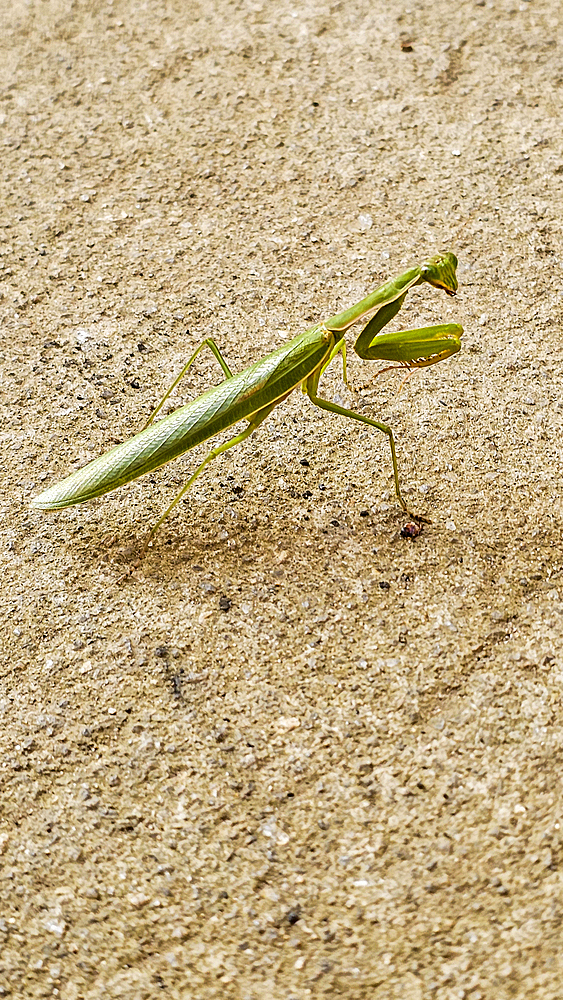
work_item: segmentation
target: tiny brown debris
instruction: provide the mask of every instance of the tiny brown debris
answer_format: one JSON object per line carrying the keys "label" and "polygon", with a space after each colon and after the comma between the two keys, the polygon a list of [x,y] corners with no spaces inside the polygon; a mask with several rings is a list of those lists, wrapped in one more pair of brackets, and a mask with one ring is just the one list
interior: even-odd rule
{"label": "tiny brown debris", "polygon": [[402,528],[400,533],[401,537],[409,539],[413,539],[419,536],[423,530],[421,525],[414,522],[407,522]]}

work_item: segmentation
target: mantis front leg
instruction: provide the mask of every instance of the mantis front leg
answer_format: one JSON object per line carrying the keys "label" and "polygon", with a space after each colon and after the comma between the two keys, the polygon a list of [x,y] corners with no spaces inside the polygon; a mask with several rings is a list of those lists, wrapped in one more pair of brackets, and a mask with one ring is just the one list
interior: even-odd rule
{"label": "mantis front leg", "polygon": [[[406,368],[410,372],[414,369],[431,365],[450,356],[460,350],[460,340],[463,330],[458,324],[449,324],[382,335],[380,331],[395,317],[403,305],[409,289],[425,282],[443,290],[449,295],[455,295],[457,288],[456,269],[458,261],[454,254],[447,252],[430,258],[418,267],[410,269],[384,285],[353,307],[329,319],[326,324],[328,329],[340,335],[356,322],[371,317],[357,339],[354,348],[359,357],[365,360],[387,360],[394,363],[388,367]],[[338,350],[336,346],[329,361]]]}

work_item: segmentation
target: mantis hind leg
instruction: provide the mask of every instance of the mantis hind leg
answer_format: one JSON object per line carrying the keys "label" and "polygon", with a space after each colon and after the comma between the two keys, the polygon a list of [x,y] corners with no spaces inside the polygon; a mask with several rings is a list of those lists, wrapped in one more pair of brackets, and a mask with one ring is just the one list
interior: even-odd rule
{"label": "mantis hind leg", "polygon": [[398,470],[394,437],[392,429],[387,425],[325,400],[317,395],[318,376],[313,376],[311,382],[306,385],[306,390],[312,402],[320,408],[358,421],[374,427],[382,432],[387,436],[390,446],[396,496],[403,511],[415,520],[431,523],[427,517],[411,512],[404,501],[401,491]]}
{"label": "mantis hind leg", "polygon": [[147,550],[156,532],[173,509],[183,497],[194,483],[204,469],[214,458],[241,443],[250,436],[269,414],[278,401],[277,399],[274,403],[258,411],[249,418],[249,426],[239,434],[220,445],[213,447],[180,491],[149,532],[143,547],[143,554]]}
{"label": "mantis hind leg", "polygon": [[206,338],[196,349],[190,357],[188,361],[168,389],[156,407],[153,411],[142,429],[146,429],[152,422],[170,395],[185,375],[202,349],[207,346],[212,352],[219,363],[227,379],[232,378],[233,374],[230,369],[220,350],[212,338]]}

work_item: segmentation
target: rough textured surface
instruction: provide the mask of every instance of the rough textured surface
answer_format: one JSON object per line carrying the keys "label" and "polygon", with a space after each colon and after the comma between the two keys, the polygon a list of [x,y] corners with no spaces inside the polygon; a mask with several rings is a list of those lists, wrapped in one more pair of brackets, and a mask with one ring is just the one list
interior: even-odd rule
{"label": "rough textured surface", "polygon": [[[121,998],[424,1000],[558,1000],[562,992],[562,681],[561,214],[563,65],[557,43],[558,0],[307,2],[2,0],[1,126],[2,154],[2,587],[0,996],[91,1000]],[[199,452],[103,500],[51,516],[26,512],[26,499],[141,426],[156,399],[202,337],[214,336],[236,370],[317,319],[353,303],[382,280],[442,247],[459,254],[460,293],[454,302],[428,288],[415,292],[400,319],[407,325],[459,320],[466,328],[463,353],[413,378],[398,397],[396,375],[369,382],[374,367],[351,360],[356,399],[342,385],[338,364],[324,379],[325,394],[388,420],[396,430],[405,495],[434,519],[418,538],[402,538],[385,439],[313,407],[296,393],[236,452],[217,460],[164,527],[143,566],[121,583],[139,540],[193,467]],[[221,375],[204,353],[178,395],[188,399]]]}

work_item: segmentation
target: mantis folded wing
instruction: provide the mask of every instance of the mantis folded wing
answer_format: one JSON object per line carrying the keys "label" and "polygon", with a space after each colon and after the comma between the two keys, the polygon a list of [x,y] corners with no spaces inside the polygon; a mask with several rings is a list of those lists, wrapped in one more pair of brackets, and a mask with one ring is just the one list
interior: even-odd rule
{"label": "mantis folded wing", "polygon": [[[384,284],[353,307],[318,323],[234,376],[214,341],[209,338],[199,346],[154,411],[142,432],[115,447],[31,500],[30,505],[33,509],[56,510],[81,503],[110,491],[158,468],[242,420],[249,422],[243,431],[211,450],[167,509],[150,531],[147,544],[169,513],[212,459],[246,439],[281,401],[300,385],[314,404],[321,408],[372,426],[387,435],[390,445],[396,496],[403,510],[411,515],[401,494],[393,432],[387,425],[318,397],[318,387],[322,373],[341,350],[346,381],[346,351],[344,337],[346,330],[358,321],[369,320],[355,342],[354,349],[361,359],[385,361],[409,371],[434,364],[459,351],[462,328],[455,323],[381,335],[382,328],[398,313],[410,288],[425,282],[453,296],[457,289],[456,269],[458,261],[452,252],[446,252],[432,257]],[[225,373],[224,381],[155,423],[153,418],[186,372],[203,346],[209,346]]]}

